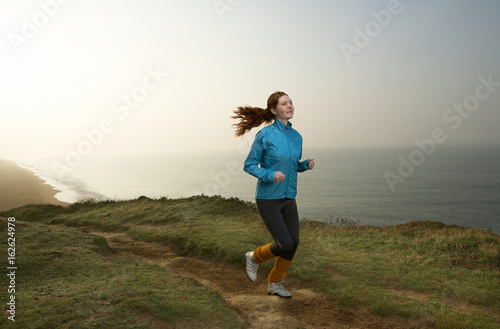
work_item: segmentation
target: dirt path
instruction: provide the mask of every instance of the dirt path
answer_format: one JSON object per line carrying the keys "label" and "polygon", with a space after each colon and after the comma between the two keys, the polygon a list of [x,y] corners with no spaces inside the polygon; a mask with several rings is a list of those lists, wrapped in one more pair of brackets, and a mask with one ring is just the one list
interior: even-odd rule
{"label": "dirt path", "polygon": [[126,233],[91,232],[105,237],[117,257],[158,264],[182,275],[194,278],[212,290],[218,292],[237,314],[249,324],[249,328],[351,328],[413,328],[410,324],[398,322],[394,320],[378,317],[366,311],[358,309],[352,311],[338,306],[334,302],[326,300],[324,295],[314,290],[298,280],[290,279],[286,281],[286,288],[293,293],[292,299],[284,299],[277,296],[268,296],[266,279],[267,273],[260,272],[256,283],[248,280],[243,267],[227,264],[217,264],[190,257],[181,257],[165,245],[132,240]]}

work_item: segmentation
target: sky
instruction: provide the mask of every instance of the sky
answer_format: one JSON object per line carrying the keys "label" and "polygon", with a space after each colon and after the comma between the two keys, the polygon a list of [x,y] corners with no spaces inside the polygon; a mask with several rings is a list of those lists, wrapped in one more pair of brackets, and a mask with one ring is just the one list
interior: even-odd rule
{"label": "sky", "polygon": [[[415,145],[416,141],[432,140],[436,143],[457,144],[500,144],[500,122],[500,1],[428,0],[308,0],[182,0],[0,0],[0,157],[35,155],[63,156],[71,151],[83,154],[139,154],[153,152],[232,150],[245,141],[234,136],[232,110],[242,105],[265,107],[269,95],[278,90],[286,92],[295,104],[295,115],[291,123],[303,136],[304,148],[400,145]],[[251,139],[260,128],[255,128],[246,138]]]}

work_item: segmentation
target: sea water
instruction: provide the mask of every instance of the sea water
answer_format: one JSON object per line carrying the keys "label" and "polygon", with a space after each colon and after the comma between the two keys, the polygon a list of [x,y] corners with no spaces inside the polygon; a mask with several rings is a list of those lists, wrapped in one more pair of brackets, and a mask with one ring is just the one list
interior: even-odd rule
{"label": "sea water", "polygon": [[[304,156],[314,158],[316,165],[314,170],[299,173],[297,200],[300,218],[322,221],[346,218],[359,225],[393,225],[412,221],[431,220],[468,227],[487,228],[500,234],[500,146],[440,146],[432,152],[424,153],[415,146],[403,147],[390,147],[315,149],[304,150]],[[165,153],[141,155],[91,155],[63,175],[54,174],[50,169],[54,162],[46,159],[26,159],[18,162],[61,191],[56,197],[61,201],[73,202],[83,198],[124,200],[144,196],[152,198],[177,198],[200,194],[239,198],[246,201],[254,201],[256,179],[243,171],[244,154],[236,151],[221,152]]]}

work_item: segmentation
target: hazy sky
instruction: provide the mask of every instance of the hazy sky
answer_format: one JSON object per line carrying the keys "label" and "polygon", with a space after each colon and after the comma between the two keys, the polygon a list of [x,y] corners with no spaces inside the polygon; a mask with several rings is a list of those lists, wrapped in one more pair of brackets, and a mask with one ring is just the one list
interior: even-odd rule
{"label": "hazy sky", "polygon": [[0,0],[0,120],[0,157],[33,154],[64,155],[69,149],[99,153],[132,153],[188,150],[234,149],[242,141],[233,136],[231,115],[236,106],[247,104],[264,107],[268,96],[278,89],[287,92],[295,103],[294,127],[304,136],[304,147],[410,144],[431,137],[434,129],[443,129],[449,144],[500,143],[500,1],[426,0],[362,0],[299,1],[295,0],[71,0]]}

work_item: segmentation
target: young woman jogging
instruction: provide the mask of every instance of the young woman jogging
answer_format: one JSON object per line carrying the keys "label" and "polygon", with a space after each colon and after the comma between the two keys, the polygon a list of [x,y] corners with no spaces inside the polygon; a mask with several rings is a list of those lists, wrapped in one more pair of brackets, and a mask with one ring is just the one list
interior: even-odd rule
{"label": "young woman jogging", "polygon": [[256,191],[256,202],[261,216],[274,241],[266,245],[257,247],[254,251],[249,251],[246,255],[246,274],[251,281],[256,281],[259,265],[275,257],[275,264],[268,277],[268,294],[287,298],[293,295],[285,289],[282,283],[299,244],[299,221],[297,207],[295,199],[297,192],[297,173],[305,171],[314,167],[314,159],[300,161],[302,154],[302,137],[292,126],[289,120],[293,118],[294,107],[290,98],[286,93],[278,91],[269,96],[266,109],[248,106],[238,107],[233,118],[241,120],[236,125],[236,136],[241,136],[253,128],[265,123],[273,123],[260,130],[256,136],[248,156],[244,164],[244,170],[258,179]]}

